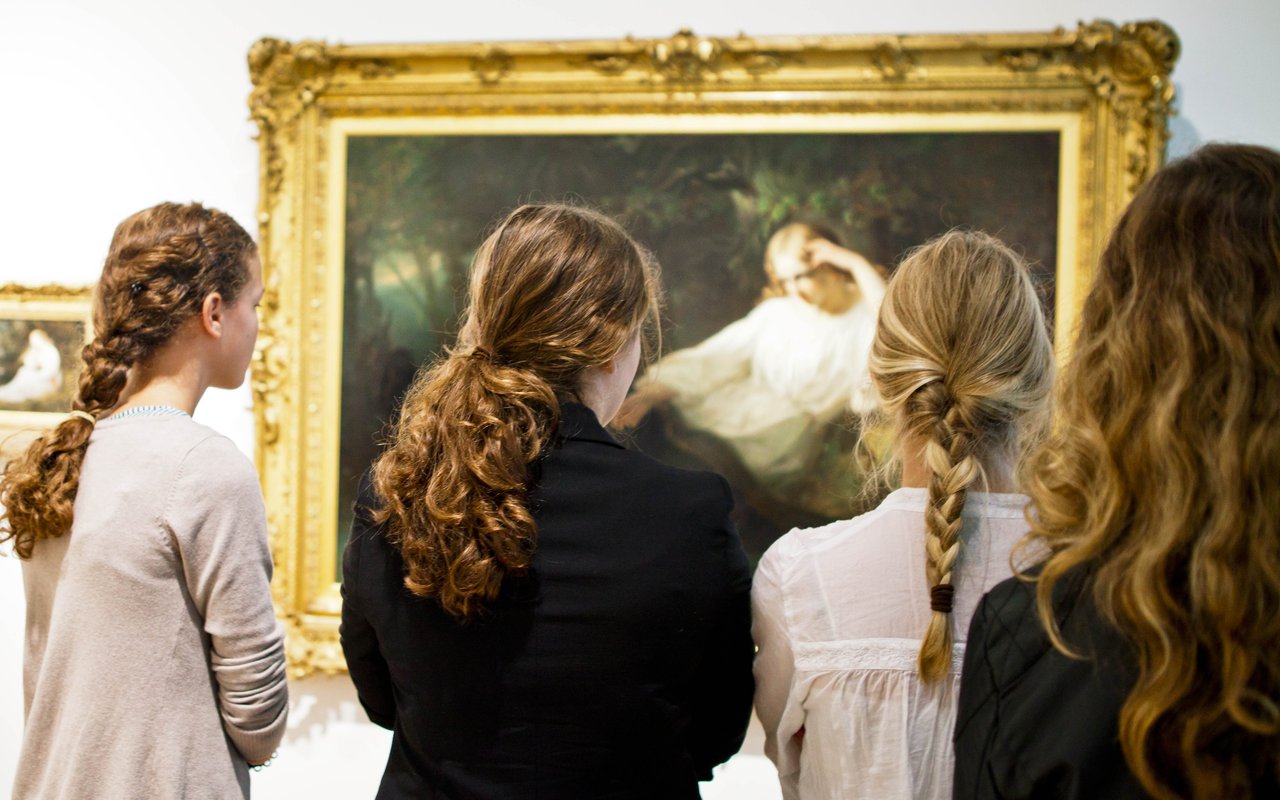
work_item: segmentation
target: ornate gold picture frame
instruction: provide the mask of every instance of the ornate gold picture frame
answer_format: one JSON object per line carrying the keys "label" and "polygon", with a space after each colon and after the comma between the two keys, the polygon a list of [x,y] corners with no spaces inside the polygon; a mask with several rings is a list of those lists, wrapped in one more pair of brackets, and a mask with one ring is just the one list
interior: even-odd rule
{"label": "ornate gold picture frame", "polygon": [[82,363],[81,351],[92,336],[91,288],[50,285],[37,287],[9,284],[0,286],[0,460],[6,459],[26,446],[35,436],[65,419],[75,395]]}
{"label": "ornate gold picture frame", "polygon": [[[1179,44],[1175,33],[1158,21],[1119,25],[1103,22],[1033,34],[707,38],[683,30],[670,39],[430,45],[344,46],[262,39],[250,49],[251,112],[260,129],[259,237],[267,289],[253,377],[259,465],[266,497],[276,572],[274,597],[288,630],[288,651],[294,675],[344,668],[338,641],[339,445],[343,395],[344,275],[348,254],[348,170],[353,141],[374,137],[593,136],[873,135],[1038,134],[1051,135],[1056,159],[1056,217],[1052,251],[1053,314],[1060,351],[1068,339],[1109,227],[1139,185],[1162,163]],[[474,164],[478,175],[502,165]]]}

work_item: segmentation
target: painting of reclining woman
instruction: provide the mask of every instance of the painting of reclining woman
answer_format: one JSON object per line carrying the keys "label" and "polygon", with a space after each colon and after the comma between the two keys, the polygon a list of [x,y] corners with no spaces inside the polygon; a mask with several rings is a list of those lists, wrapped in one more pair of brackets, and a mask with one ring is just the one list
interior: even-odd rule
{"label": "painting of reclining woman", "polygon": [[[687,461],[664,444],[673,445],[729,477],[742,502],[781,525],[824,522],[823,515],[839,516],[851,492],[809,493],[824,444],[830,438],[845,442],[844,430],[859,426],[875,408],[875,392],[869,381],[868,361],[879,305],[885,291],[885,275],[862,255],[837,245],[838,237],[828,229],[805,223],[791,223],[776,231],[766,246],[764,264],[767,283],[759,303],[742,317],[696,345],[667,354],[639,380],[615,424],[640,427],[651,416],[645,437],[650,451],[663,453],[667,460]],[[848,491],[858,484],[860,464],[836,457],[831,465],[836,483],[846,478]],[[749,538],[759,524],[742,530]]]}
{"label": "painting of reclining woman", "polygon": [[[1050,310],[1056,264],[1059,140],[1055,133],[1018,133],[522,135],[354,136],[348,144],[346,213],[340,508],[346,514],[360,472],[375,454],[384,425],[417,366],[443,352],[455,339],[469,261],[492,221],[520,201],[567,200],[591,205],[621,220],[662,264],[666,296],[660,353],[636,383],[616,434],[625,443],[680,466],[714,469],[728,477],[736,498],[735,520],[753,559],[787,529],[852,516],[879,499],[866,480],[885,449],[872,419],[876,398],[865,367],[880,297],[894,266],[911,247],[955,225],[986,230],[1011,242],[1034,263]],[[349,518],[339,519],[340,549]]]}
{"label": "painting of reclining woman", "polygon": [[86,324],[84,320],[51,319],[18,317],[0,319],[0,411],[65,413],[70,410],[80,371],[80,351],[85,346]]}

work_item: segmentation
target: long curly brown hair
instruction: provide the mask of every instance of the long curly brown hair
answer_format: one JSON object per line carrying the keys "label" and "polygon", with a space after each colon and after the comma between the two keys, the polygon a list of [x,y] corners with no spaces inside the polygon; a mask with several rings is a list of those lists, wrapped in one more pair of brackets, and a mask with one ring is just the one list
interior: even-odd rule
{"label": "long curly brown hair", "polygon": [[[206,297],[216,291],[230,304],[250,278],[249,258],[257,252],[252,238],[228,214],[196,204],[163,203],[130,216],[116,228],[95,294],[93,314],[94,338],[82,351],[84,366],[73,408],[99,418],[118,405],[132,367],[145,363],[189,319],[199,314]],[[0,481],[0,542],[12,540],[14,551],[21,558],[30,558],[35,542],[70,531],[81,465],[94,426],[85,418],[75,415],[34,441],[24,454],[9,462]]]}
{"label": "long curly brown hair", "polygon": [[1068,573],[1086,576],[1099,611],[1132,643],[1138,676],[1120,711],[1118,735],[1127,763],[1146,791],[1159,798],[1250,797],[1255,780],[1276,780],[1280,766],[1280,153],[1243,145],[1211,145],[1163,169],[1142,188],[1119,222],[1104,253],[1057,400],[1058,426],[1031,460],[1030,544],[1049,546],[1037,587],[1038,613],[1058,648],[1070,654],[1053,614],[1053,589]]}
{"label": "long curly brown hair", "polygon": [[479,247],[472,266],[468,307],[457,347],[418,374],[406,395],[388,447],[374,464],[373,483],[382,504],[374,513],[407,564],[406,587],[417,596],[435,598],[446,611],[462,621],[479,615],[497,598],[505,576],[526,573],[535,548],[536,525],[528,504],[532,465],[549,445],[558,427],[561,400],[576,398],[583,371],[610,363],[650,320],[656,323],[660,294],[656,261],[614,221],[594,211],[566,205],[525,205],[511,212]]}
{"label": "long curly brown hair", "polygon": [[926,576],[935,595],[930,623],[922,639],[918,665],[922,679],[932,684],[946,675],[952,663],[953,637],[950,612],[953,570],[960,555],[962,518],[968,491],[984,485],[988,468],[997,462],[1015,462],[1026,444],[1042,434],[1053,373],[1053,356],[1043,311],[1025,262],[1004,243],[982,232],[953,230],[914,250],[895,271],[884,299],[871,352],[870,371],[882,399],[883,410],[895,424],[898,442],[919,443],[929,475],[926,515]]}

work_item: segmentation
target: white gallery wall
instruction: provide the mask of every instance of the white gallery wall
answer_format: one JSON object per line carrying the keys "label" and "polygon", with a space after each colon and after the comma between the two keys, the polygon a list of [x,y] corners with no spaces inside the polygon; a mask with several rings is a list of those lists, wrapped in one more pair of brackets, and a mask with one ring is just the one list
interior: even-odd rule
{"label": "white gallery wall", "polygon": [[[84,284],[94,281],[113,227],[122,217],[162,199],[199,200],[226,210],[249,227],[256,216],[258,155],[245,103],[250,87],[244,56],[261,35],[345,43],[564,39],[668,36],[684,26],[704,35],[837,34],[986,31],[1045,31],[1096,18],[1126,21],[1159,17],[1179,32],[1184,50],[1173,75],[1179,92],[1170,153],[1178,156],[1209,140],[1248,141],[1280,149],[1280,50],[1273,41],[1280,30],[1280,0],[1163,0],[993,0],[982,4],[932,0],[887,3],[862,0],[792,0],[786,3],[652,0],[644,4],[578,0],[496,0],[442,3],[437,0],[308,0],[227,0],[201,4],[164,0],[0,0],[0,74],[5,76],[0,112],[0,282]],[[278,763],[253,778],[258,798],[372,796],[390,737],[366,721],[345,678],[295,681],[289,734]],[[0,793],[11,784],[21,732],[21,648],[23,605],[19,566],[13,558],[0,557]],[[748,755],[705,791],[706,796],[739,799],[777,797],[757,737],[748,742]],[[196,418],[228,434],[249,454],[253,448],[248,392],[210,392]]]}

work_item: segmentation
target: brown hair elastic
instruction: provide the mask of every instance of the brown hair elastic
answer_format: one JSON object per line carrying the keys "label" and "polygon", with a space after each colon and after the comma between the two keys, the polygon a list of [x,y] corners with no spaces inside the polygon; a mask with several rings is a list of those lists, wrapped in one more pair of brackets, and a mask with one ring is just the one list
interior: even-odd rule
{"label": "brown hair elastic", "polygon": [[950,584],[940,584],[933,586],[930,590],[930,606],[932,611],[944,613],[951,613],[953,608],[954,590],[954,586]]}

